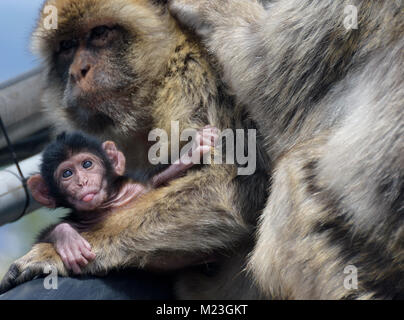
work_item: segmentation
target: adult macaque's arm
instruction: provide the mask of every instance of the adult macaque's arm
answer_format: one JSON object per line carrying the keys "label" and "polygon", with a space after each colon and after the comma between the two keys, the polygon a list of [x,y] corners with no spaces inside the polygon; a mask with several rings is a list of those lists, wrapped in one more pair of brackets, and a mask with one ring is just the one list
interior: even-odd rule
{"label": "adult macaque's arm", "polygon": [[[191,172],[184,177],[176,179],[168,186],[153,190],[139,198],[133,208],[119,208],[108,216],[93,230],[81,234],[89,243],[97,258],[82,268],[82,274],[104,274],[114,268],[131,266],[138,267],[151,266],[155,269],[165,269],[182,267],[197,260],[195,258],[208,255],[216,251],[235,246],[251,231],[238,210],[234,206],[231,194],[235,195],[234,180],[238,170],[234,165],[207,165],[201,170]],[[38,275],[42,275],[46,266],[50,265],[56,267],[59,275],[64,276],[70,274],[52,245],[48,243],[37,243],[31,251],[13,264],[1,282],[0,292],[4,292],[20,283],[27,281]],[[165,259],[168,255],[172,259]]]}

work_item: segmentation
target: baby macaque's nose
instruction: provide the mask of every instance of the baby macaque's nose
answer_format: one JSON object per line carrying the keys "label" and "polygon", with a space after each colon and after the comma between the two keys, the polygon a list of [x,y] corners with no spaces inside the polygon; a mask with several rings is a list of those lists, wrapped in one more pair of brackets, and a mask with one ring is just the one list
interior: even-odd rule
{"label": "baby macaque's nose", "polygon": [[78,180],[77,183],[80,187],[86,186],[88,182],[87,176],[83,174],[78,174],[77,177]]}

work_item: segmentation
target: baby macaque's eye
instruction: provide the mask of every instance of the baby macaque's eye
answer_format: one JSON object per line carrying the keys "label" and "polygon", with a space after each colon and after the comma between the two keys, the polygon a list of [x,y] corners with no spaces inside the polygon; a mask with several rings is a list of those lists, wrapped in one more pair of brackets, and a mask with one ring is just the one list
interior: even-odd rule
{"label": "baby macaque's eye", "polygon": [[82,165],[84,169],[85,168],[86,169],[91,167],[92,166],[92,162],[88,160],[86,161],[84,161]]}
{"label": "baby macaque's eye", "polygon": [[62,178],[67,178],[73,175],[73,172],[70,170],[65,170],[62,175],[64,177]]}

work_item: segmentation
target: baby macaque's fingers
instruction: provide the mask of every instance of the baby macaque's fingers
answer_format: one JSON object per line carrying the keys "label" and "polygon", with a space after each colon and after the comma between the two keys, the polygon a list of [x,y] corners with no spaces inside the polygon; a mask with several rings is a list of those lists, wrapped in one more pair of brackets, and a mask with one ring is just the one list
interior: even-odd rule
{"label": "baby macaque's fingers", "polygon": [[204,132],[202,133],[202,137],[213,137],[217,138],[219,137],[219,133],[214,130],[206,132]]}
{"label": "baby macaque's fingers", "polygon": [[76,263],[79,267],[82,266],[86,266],[88,263],[87,259],[85,257],[82,252],[83,250],[87,250],[81,242],[79,243],[77,243],[75,247],[72,249],[72,253]]}
{"label": "baby macaque's fingers", "polygon": [[82,255],[89,261],[93,261],[96,257],[96,255],[90,250],[86,248],[88,247],[81,246],[80,249]]}
{"label": "baby macaque's fingers", "polygon": [[213,128],[205,129],[202,131],[202,137],[215,137],[216,140],[219,136],[220,130],[214,127]]}
{"label": "baby macaque's fingers", "polygon": [[211,129],[216,129],[216,127],[212,125],[207,125],[203,127],[202,130]]}
{"label": "baby macaque's fingers", "polygon": [[[84,267],[88,264],[88,260],[80,253],[82,252],[78,252],[74,254],[77,254],[76,259],[76,263],[79,267],[81,267],[79,266]],[[80,271],[81,273],[81,270]]]}
{"label": "baby macaque's fingers", "polygon": [[70,270],[72,269],[69,263],[69,262],[65,249],[56,247],[56,250],[60,257],[63,263],[66,268],[66,269]]}
{"label": "baby macaque's fingers", "polygon": [[200,145],[200,147],[208,146],[209,147],[213,145],[214,143],[212,138],[210,137],[204,137],[201,142]]}
{"label": "baby macaque's fingers", "polygon": [[208,125],[210,126],[206,126],[199,132],[206,133],[218,133],[220,130],[216,127],[212,126]]}
{"label": "baby macaque's fingers", "polygon": [[83,238],[82,239],[82,240],[87,249],[90,250],[92,249],[90,243],[89,245],[88,241]]}
{"label": "baby macaque's fingers", "polygon": [[209,152],[210,150],[211,152],[211,147],[206,145],[204,146],[202,146],[199,148],[201,153],[204,154]]}
{"label": "baby macaque's fingers", "polygon": [[203,146],[207,146],[214,147],[218,139],[218,136],[213,134],[208,136],[203,137],[202,141],[200,145]]}
{"label": "baby macaque's fingers", "polygon": [[76,259],[73,253],[68,249],[66,251],[68,262],[71,267],[71,270],[76,274],[81,274],[81,269],[78,264],[77,265]]}
{"label": "baby macaque's fingers", "polygon": [[201,145],[203,141],[201,141],[205,138],[210,138],[219,136],[218,135],[217,133],[209,129],[210,130],[198,132],[194,139],[196,145]]}
{"label": "baby macaque's fingers", "polygon": [[198,133],[195,137],[194,143],[194,147],[197,147],[201,145],[202,143],[202,135]]}

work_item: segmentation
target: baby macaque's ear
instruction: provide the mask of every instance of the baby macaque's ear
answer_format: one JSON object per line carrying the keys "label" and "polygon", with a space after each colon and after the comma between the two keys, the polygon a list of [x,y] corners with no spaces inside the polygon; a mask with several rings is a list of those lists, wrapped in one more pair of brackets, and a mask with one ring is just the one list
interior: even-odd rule
{"label": "baby macaque's ear", "polygon": [[121,176],[125,173],[126,159],[122,152],[117,149],[116,144],[112,141],[105,141],[102,145],[102,146],[111,162],[111,163],[116,174]]}
{"label": "baby macaque's ear", "polygon": [[43,178],[40,174],[36,174],[28,179],[27,184],[28,187],[34,199],[39,203],[49,208],[54,208],[56,207],[56,203],[54,199],[49,195],[49,191],[44,179]]}

